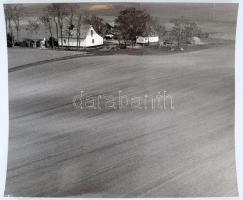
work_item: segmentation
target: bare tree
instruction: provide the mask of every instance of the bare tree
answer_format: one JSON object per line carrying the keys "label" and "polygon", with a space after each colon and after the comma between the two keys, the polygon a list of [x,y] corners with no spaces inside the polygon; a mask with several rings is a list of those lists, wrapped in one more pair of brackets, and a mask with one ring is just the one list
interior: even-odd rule
{"label": "bare tree", "polygon": [[77,44],[77,48],[81,47],[80,46],[81,28],[83,21],[87,18],[88,14],[86,13],[83,14],[80,8],[76,10],[76,20],[77,18],[76,25],[76,30]]}
{"label": "bare tree", "polygon": [[96,32],[99,34],[103,36],[105,33],[105,24],[103,19],[97,16],[94,15],[90,17],[86,17],[84,21],[87,24],[92,25]]}
{"label": "bare tree", "polygon": [[44,25],[49,31],[51,38],[53,36],[52,29],[52,20],[50,16],[47,15],[39,17],[40,22],[43,24],[44,24]]}
{"label": "bare tree", "polygon": [[48,12],[47,11],[46,15],[39,17],[40,22],[49,30],[51,41],[51,45],[49,46],[53,47],[54,46],[53,42],[54,43],[53,39],[52,26],[52,19]]}
{"label": "bare tree", "polygon": [[50,4],[47,8],[47,11],[46,12],[49,17],[49,20],[53,21],[55,25],[55,29],[57,41],[59,40],[59,32],[58,23],[58,19],[57,19],[58,17],[57,12],[55,8],[56,7],[52,5],[54,4]]}
{"label": "bare tree", "polygon": [[5,18],[6,26],[6,30],[8,30],[11,36],[11,38],[12,42],[11,40],[12,45],[14,44],[13,29],[13,9],[11,5],[5,5]]}
{"label": "bare tree", "polygon": [[153,18],[150,16],[149,15],[145,24],[144,32],[145,33],[141,34],[148,38],[148,46],[150,42],[149,37],[153,35],[151,34],[155,34],[153,30],[153,26],[152,28],[153,22]]}
{"label": "bare tree", "polygon": [[160,39],[162,39],[164,36],[166,32],[165,26],[161,25],[158,18],[153,18],[152,23],[151,21],[153,30],[159,38]]}
{"label": "bare tree", "polygon": [[36,36],[37,38],[37,35],[40,29],[40,24],[36,21],[28,21],[28,23],[26,27],[26,30],[31,33],[34,33]]}
{"label": "bare tree", "polygon": [[58,42],[59,40],[59,32],[58,25],[58,21],[56,16],[53,16],[54,24],[55,22],[56,32],[56,36]]}
{"label": "bare tree", "polygon": [[13,21],[15,26],[16,32],[16,40],[19,41],[19,37],[21,28],[20,22],[23,16],[23,9],[22,5],[19,4],[19,5],[14,6],[13,9]]}
{"label": "bare tree", "polygon": [[[61,45],[63,48],[63,32],[64,24],[64,20],[66,17],[68,13],[67,10],[66,4],[62,3],[53,3],[49,8],[49,10],[53,15],[55,22],[58,27],[57,31],[58,30],[60,31]],[[58,32],[57,33],[58,35]],[[59,39],[59,36],[58,37]]]}
{"label": "bare tree", "polygon": [[68,7],[67,22],[68,26],[67,29],[68,35],[67,33],[68,37],[68,46],[70,46],[70,37],[72,36],[72,32],[75,26],[74,25],[74,17],[76,9],[76,4],[70,4]]}
{"label": "bare tree", "polygon": [[180,18],[174,19],[171,21],[174,25],[171,33],[173,37],[174,37],[177,42],[177,46],[180,50],[182,44],[186,42],[190,37],[194,36],[199,29],[196,23],[182,17]]}

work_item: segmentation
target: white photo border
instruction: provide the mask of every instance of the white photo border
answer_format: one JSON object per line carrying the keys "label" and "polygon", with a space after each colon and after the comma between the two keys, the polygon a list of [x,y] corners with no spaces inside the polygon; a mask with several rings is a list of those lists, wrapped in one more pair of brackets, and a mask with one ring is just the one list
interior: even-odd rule
{"label": "white photo border", "polygon": [[[0,0],[0,47],[1,51],[0,74],[0,131],[1,135],[0,140],[0,199],[44,199],[42,198],[28,198],[8,197],[4,197],[5,183],[6,179],[7,165],[8,148],[9,126],[9,113],[8,90],[8,61],[7,52],[6,35],[4,13],[3,5],[7,3],[54,3],[73,3],[77,2],[84,3],[117,2],[149,2],[172,3],[239,3],[238,11],[237,26],[235,45],[235,152],[236,160],[237,180],[239,197],[219,197],[197,198],[158,198],[161,199],[179,199],[190,200],[194,199],[203,200],[234,200],[243,199],[243,129],[243,124],[242,120],[243,116],[243,58],[242,54],[243,50],[243,1],[237,0],[169,0],[122,0],[124,1],[116,0],[53,0]],[[64,200],[80,199],[78,198],[63,198]],[[62,198],[44,198],[53,200]],[[100,198],[84,198],[87,199],[102,199]],[[145,198],[148,200],[155,198]],[[115,198],[110,198],[108,199],[112,200]],[[137,198],[140,199],[146,199],[144,198]]]}

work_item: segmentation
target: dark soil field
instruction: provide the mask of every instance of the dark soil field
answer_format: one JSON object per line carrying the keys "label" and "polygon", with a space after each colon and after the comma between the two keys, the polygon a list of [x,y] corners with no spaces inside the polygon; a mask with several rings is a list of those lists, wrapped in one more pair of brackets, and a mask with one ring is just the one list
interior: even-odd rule
{"label": "dark soil field", "polygon": [[[195,51],[165,55],[109,55],[69,57],[81,52],[63,52],[53,51],[51,58],[65,58],[42,62],[46,55],[47,51],[37,49],[26,53],[27,49],[9,49],[9,68],[16,68],[9,72],[10,130],[9,145],[8,169],[5,195],[32,197],[66,197],[70,196],[85,197],[213,197],[234,196],[238,195],[236,178],[234,137],[234,42]],[[146,109],[106,110],[83,110],[75,108],[72,101],[75,96],[80,94],[81,89],[88,95],[105,94],[109,95],[116,94],[119,90],[128,96],[156,95],[160,91],[165,91],[174,98],[174,109],[156,110]],[[27,63],[35,63],[28,67]]]}

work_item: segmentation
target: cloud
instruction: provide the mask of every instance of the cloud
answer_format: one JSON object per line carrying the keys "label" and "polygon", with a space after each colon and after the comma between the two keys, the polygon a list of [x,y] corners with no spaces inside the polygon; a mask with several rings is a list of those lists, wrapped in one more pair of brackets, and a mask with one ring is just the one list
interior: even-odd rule
{"label": "cloud", "polygon": [[93,11],[106,10],[112,8],[112,5],[108,4],[94,4],[96,5],[91,5],[88,9],[89,11]]}

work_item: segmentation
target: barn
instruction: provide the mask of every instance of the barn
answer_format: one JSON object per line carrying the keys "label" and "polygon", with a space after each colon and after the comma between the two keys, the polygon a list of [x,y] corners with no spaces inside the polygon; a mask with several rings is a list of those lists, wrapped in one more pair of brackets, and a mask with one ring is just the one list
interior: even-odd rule
{"label": "barn", "polygon": [[59,38],[58,43],[61,47],[61,45],[68,47],[91,47],[103,45],[103,38],[96,32],[92,26],[88,25],[89,26],[82,26],[81,31],[80,29],[80,34],[77,34],[77,30],[75,30],[75,29],[68,32],[64,33],[64,36],[61,38]]}

